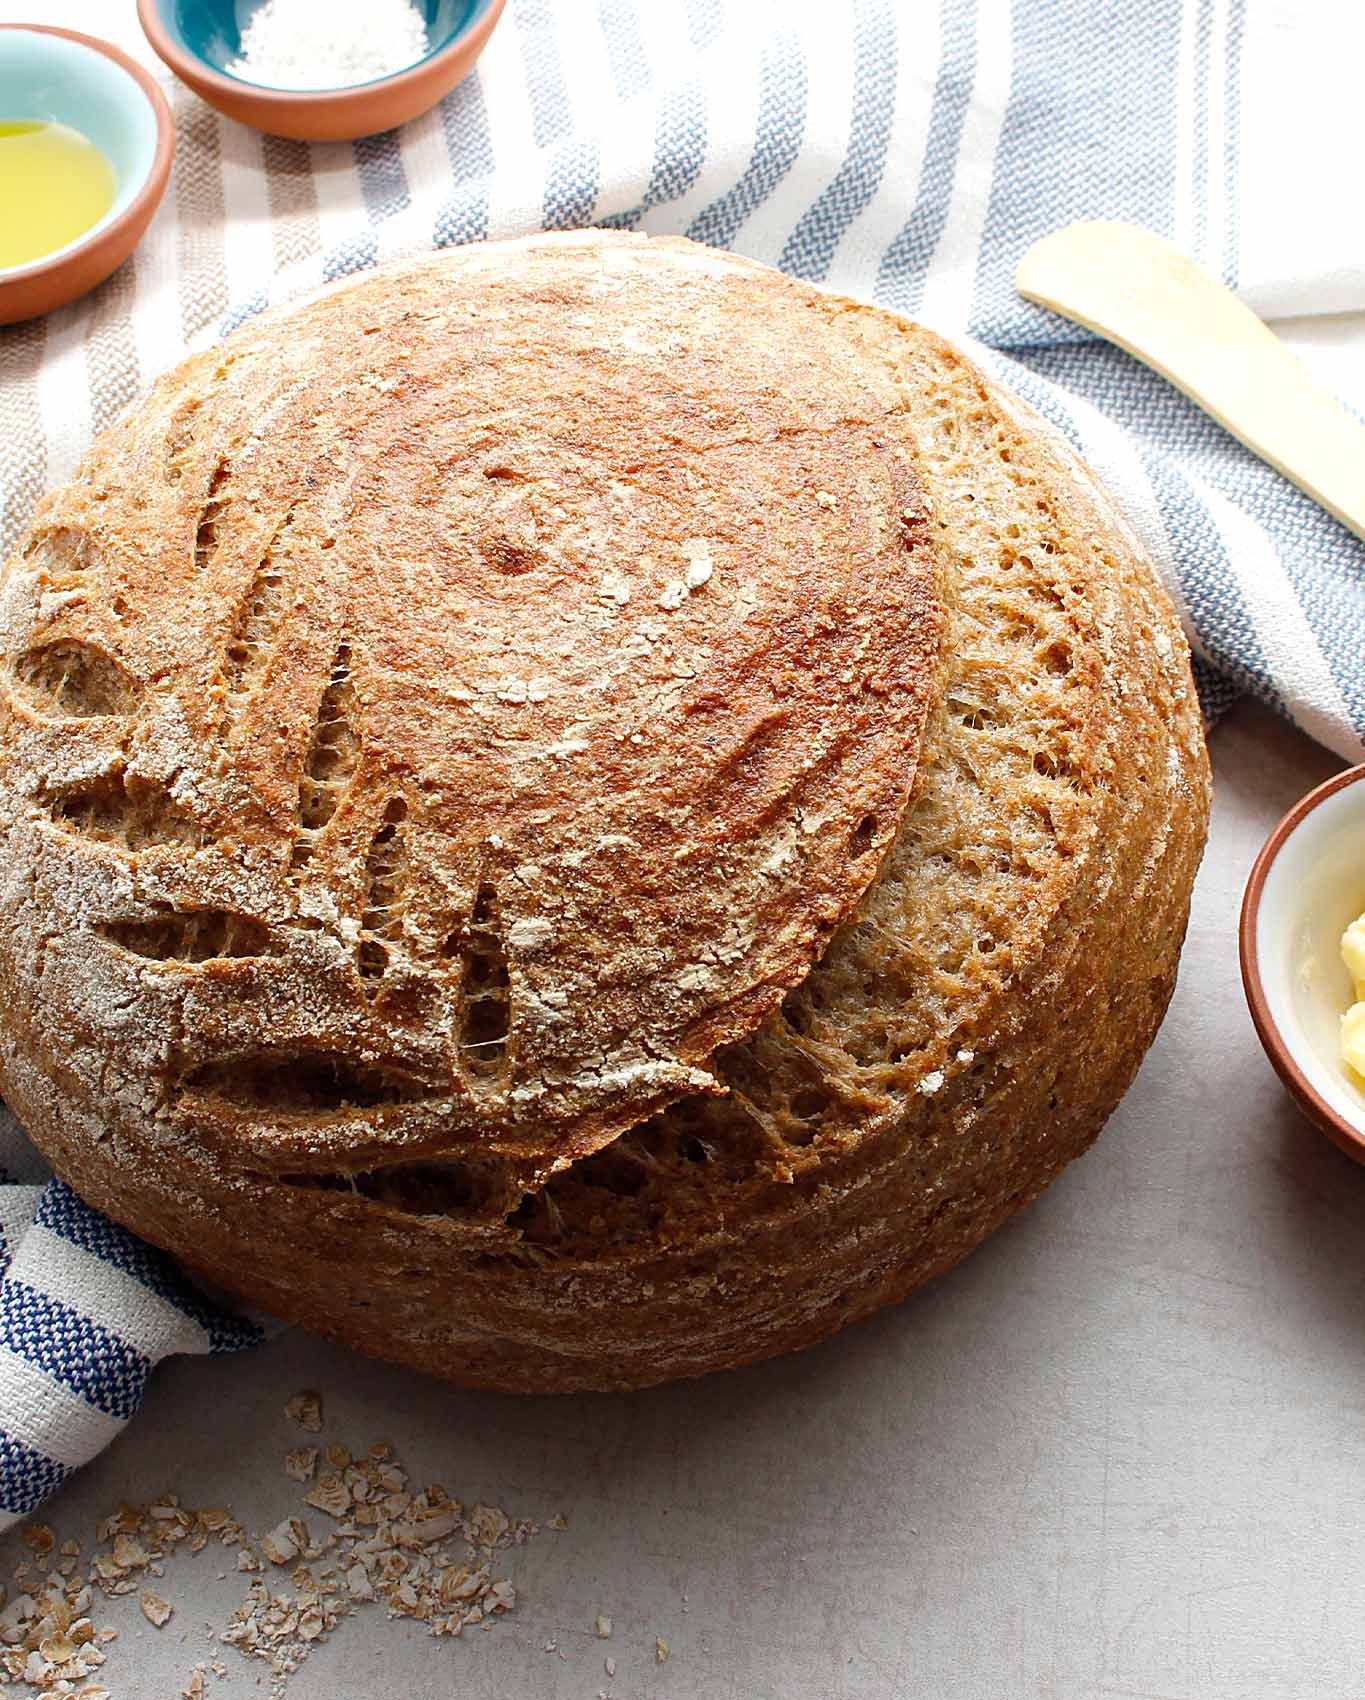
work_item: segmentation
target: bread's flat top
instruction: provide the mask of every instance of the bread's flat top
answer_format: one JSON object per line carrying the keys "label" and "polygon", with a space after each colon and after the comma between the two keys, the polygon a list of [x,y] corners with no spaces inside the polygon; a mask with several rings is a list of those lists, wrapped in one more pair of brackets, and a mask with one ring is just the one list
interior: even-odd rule
{"label": "bread's flat top", "polygon": [[830,322],[837,308],[798,284],[689,245],[594,233],[470,250],[381,274],[263,322],[174,374],[97,446],[80,480],[46,504],[8,577],[1,633],[10,675],[4,782],[44,836],[47,872],[100,943],[81,957],[92,1009],[135,980],[146,1007],[177,1011],[171,1082],[160,1108],[263,1167],[360,1166],[385,1151],[507,1154],[531,1177],[594,1149],[673,1098],[712,1087],[707,1058],[748,1032],[800,981],[870,881],[908,803],[941,622],[922,497],[887,390]]}

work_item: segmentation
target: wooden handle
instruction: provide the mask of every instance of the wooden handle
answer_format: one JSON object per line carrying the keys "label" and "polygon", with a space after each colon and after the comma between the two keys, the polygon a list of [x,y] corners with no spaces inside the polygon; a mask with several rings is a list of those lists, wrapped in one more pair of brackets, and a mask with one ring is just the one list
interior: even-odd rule
{"label": "wooden handle", "polygon": [[1160,373],[1246,445],[1359,536],[1365,539],[1365,428],[1311,377],[1303,365],[1255,314],[1172,245],[1144,229],[1117,221],[1075,223],[1042,239],[1025,253],[1015,274],[1016,288],[1028,299],[1099,333]]}

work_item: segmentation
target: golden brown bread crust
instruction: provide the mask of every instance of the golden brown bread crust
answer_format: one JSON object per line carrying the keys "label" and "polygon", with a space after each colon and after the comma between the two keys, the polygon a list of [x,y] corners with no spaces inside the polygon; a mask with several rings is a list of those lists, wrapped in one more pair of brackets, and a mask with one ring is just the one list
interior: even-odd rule
{"label": "golden brown bread crust", "polygon": [[[115,998],[63,1033],[51,1013],[81,1009],[96,949],[80,882],[45,851],[51,833],[16,811],[7,881],[0,986],[14,1011],[0,1067],[5,1094],[53,1163],[91,1199],[233,1290],[353,1345],[473,1384],[541,1390],[632,1386],[734,1364],[811,1342],[950,1266],[1088,1144],[1131,1078],[1168,1000],[1208,813],[1208,771],[1181,633],[1130,533],[1066,450],[948,346],[886,314],[827,299],[819,310],[869,394],[882,397],[884,429],[926,492],[947,623],[915,795],[875,879],[812,970],[758,1029],[708,1059],[726,1095],[687,1095],[546,1179],[527,1184],[516,1153],[416,1159],[395,1140],[314,1165],[277,1150],[231,1161],[211,1142],[177,1138],[158,1083],[141,1104],[104,1085],[123,1031],[147,1017],[148,984],[191,971],[141,960]],[[245,989],[276,959],[222,953],[262,940],[200,932],[192,992],[168,1005],[167,1057],[192,1034],[218,1044],[213,979]],[[135,430],[100,446],[71,502],[88,503],[116,453],[146,454]],[[35,900],[68,917],[67,936],[28,943],[21,927]],[[110,703],[158,683],[131,667],[94,682]],[[71,723],[51,724],[52,751],[74,748]],[[241,890],[226,886],[214,901],[241,909]]]}
{"label": "golden brown bread crust", "polygon": [[10,819],[42,874],[23,931],[59,935],[74,882],[87,938],[53,947],[48,1015],[64,1026],[106,1000],[137,999],[145,1019],[101,1069],[161,1078],[164,1132],[259,1171],[364,1167],[392,1156],[504,1159],[525,1188],[685,1093],[720,1090],[704,1064],[718,1046],[746,1035],[802,977],[873,875],[910,796],[941,622],[922,497],[906,452],[886,430],[887,404],[809,290],[692,245],[578,240],[469,251],[366,279],[181,368],[99,446],[91,473],[46,504],[7,583],[0,633],[17,685],[4,735]]}

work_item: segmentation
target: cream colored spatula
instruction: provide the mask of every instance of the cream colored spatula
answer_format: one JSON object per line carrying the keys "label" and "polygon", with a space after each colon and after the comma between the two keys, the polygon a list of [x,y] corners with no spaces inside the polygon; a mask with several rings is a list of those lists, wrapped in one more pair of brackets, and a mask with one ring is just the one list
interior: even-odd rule
{"label": "cream colored spatula", "polygon": [[1255,453],[1308,494],[1356,534],[1365,539],[1365,428],[1311,377],[1304,366],[1256,315],[1170,243],[1139,227],[1120,222],[1094,221],[1073,224],[1043,238],[1025,253],[1015,273],[1016,287],[1025,298],[1098,332],[1162,374]]}

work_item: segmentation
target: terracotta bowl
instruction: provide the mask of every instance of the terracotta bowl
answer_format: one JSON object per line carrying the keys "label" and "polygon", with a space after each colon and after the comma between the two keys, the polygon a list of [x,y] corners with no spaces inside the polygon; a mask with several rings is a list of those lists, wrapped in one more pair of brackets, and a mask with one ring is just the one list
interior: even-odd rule
{"label": "terracotta bowl", "polygon": [[65,123],[81,131],[106,155],[114,169],[116,188],[111,210],[86,233],[48,255],[24,265],[0,268],[0,324],[14,323],[63,306],[102,282],[127,258],[146,229],[165,191],[174,149],[174,124],[166,98],[151,76],[115,46],[87,35],[35,24],[0,24],[0,115],[7,119],[43,119]]}
{"label": "terracotta bowl", "polygon": [[1340,1019],[1354,999],[1353,985],[1338,951],[1342,932],[1365,908],[1365,764],[1342,771],[1300,800],[1277,825],[1254,863],[1243,900],[1239,936],[1242,977],[1253,1021],[1271,1063],[1301,1108],[1351,1157],[1365,1164],[1365,1087],[1341,1062],[1338,1049]]}
{"label": "terracotta bowl", "polygon": [[138,17],[152,48],[177,76],[217,110],[257,130],[305,141],[348,141],[400,125],[434,106],[469,73],[497,23],[506,0],[419,0],[433,50],[411,67],[379,80],[347,87],[300,91],[272,88],[245,81],[224,69],[239,53],[241,28],[256,6],[235,0],[138,0]]}

